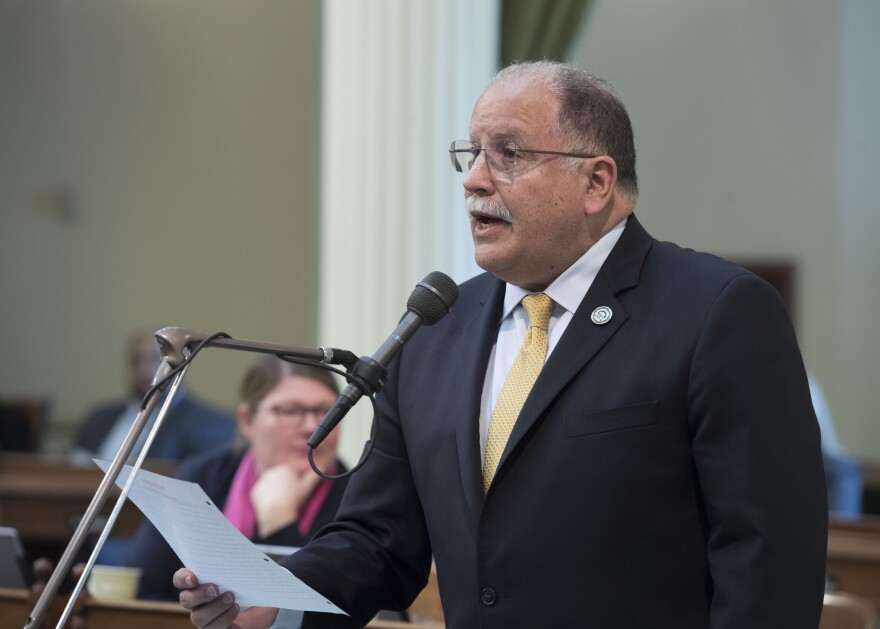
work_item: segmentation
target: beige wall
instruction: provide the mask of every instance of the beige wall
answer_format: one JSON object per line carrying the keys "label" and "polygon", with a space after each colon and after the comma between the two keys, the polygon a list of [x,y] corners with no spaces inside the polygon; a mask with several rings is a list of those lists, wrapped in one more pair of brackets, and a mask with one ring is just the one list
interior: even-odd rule
{"label": "beige wall", "polygon": [[[281,343],[312,346],[316,340],[319,75],[319,0],[236,2],[231,0],[127,1],[0,0],[0,372],[0,395],[48,395],[56,422],[77,420],[93,401],[120,393],[121,339],[131,327],[174,325]],[[794,260],[799,268],[799,332],[807,363],[823,384],[843,442],[859,455],[880,460],[880,429],[872,396],[880,360],[880,336],[874,330],[880,305],[878,176],[880,73],[876,73],[878,5],[875,0],[751,0],[729,3],[682,0],[596,0],[573,53],[577,63],[612,80],[629,105],[635,125],[643,192],[639,217],[657,237],[733,257],[754,256]],[[192,388],[218,403],[230,405],[245,356],[211,349],[187,376]],[[70,194],[72,213],[68,217],[51,194],[59,189]]]}
{"label": "beige wall", "polygon": [[798,264],[798,332],[807,365],[822,383],[842,442],[860,456],[880,460],[880,428],[875,400],[880,354],[877,314],[880,309],[880,250],[875,243],[880,230],[880,177],[880,130],[875,103],[880,102],[880,75],[875,67],[880,51],[876,30],[880,22],[880,5],[872,0],[795,0],[719,2],[632,0],[625,3],[597,0],[572,55],[578,64],[612,81],[629,106],[635,130],[643,195],[636,212],[656,237],[731,257],[785,258]]}
{"label": "beige wall", "polygon": [[[91,0],[87,2],[0,0],[0,348],[0,397],[24,394],[50,397],[54,422],[78,420],[93,402],[122,393],[122,339],[132,327],[174,325],[209,332],[223,330],[239,338],[303,345],[314,344],[316,313],[318,168],[319,0],[288,2],[239,2],[231,0],[143,1]],[[213,356],[196,361],[186,378],[192,389],[229,408],[236,399],[235,387],[248,355],[209,349]],[[69,195],[69,214],[55,192]]]}

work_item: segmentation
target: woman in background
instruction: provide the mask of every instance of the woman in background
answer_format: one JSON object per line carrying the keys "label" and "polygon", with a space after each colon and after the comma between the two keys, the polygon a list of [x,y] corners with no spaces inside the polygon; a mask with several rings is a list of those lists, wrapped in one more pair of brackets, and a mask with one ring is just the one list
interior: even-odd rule
{"label": "woman in background", "polygon": [[[333,519],[348,480],[327,481],[317,476],[309,465],[307,440],[338,396],[338,386],[330,373],[322,369],[286,362],[270,356],[259,359],[247,372],[241,385],[241,400],[236,414],[240,435],[239,444],[231,448],[183,461],[176,477],[199,485],[236,528],[255,543],[298,547],[303,545],[325,524]],[[177,600],[178,592],[172,585],[172,574],[183,565],[155,528],[146,519],[138,531],[127,564],[143,569],[138,594],[140,598]],[[332,431],[314,453],[314,462],[323,472],[333,475],[347,471],[335,457],[339,431]]]}

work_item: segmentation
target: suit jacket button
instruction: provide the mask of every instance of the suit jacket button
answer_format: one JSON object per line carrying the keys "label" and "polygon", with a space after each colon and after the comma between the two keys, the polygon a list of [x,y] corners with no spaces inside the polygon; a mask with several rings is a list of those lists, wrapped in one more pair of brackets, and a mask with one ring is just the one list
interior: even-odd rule
{"label": "suit jacket button", "polygon": [[489,588],[484,588],[481,592],[480,596],[482,604],[486,606],[490,606],[494,605],[497,599],[497,594],[493,589]]}

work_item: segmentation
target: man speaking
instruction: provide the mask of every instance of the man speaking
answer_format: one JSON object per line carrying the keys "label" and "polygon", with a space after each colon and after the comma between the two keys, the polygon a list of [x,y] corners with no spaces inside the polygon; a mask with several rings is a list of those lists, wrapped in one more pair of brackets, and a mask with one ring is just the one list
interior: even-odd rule
{"label": "man speaking", "polygon": [[[627,111],[608,85],[572,66],[536,61],[502,69],[474,106],[468,139],[451,144],[452,165],[462,173],[477,263],[488,272],[463,284],[452,314],[414,336],[393,366],[380,396],[376,450],[350,483],[336,520],[283,565],[351,615],[305,614],[302,627],[360,627],[380,609],[405,609],[425,584],[434,557],[447,627],[495,629],[553,627],[717,629],[806,628],[818,625],[824,584],[827,515],[819,433],[794,332],[779,296],[766,282],[723,260],[652,239],[633,215],[638,195],[633,138]],[[183,568],[173,580],[198,627],[269,627],[278,610],[257,607],[240,613],[232,597]]]}

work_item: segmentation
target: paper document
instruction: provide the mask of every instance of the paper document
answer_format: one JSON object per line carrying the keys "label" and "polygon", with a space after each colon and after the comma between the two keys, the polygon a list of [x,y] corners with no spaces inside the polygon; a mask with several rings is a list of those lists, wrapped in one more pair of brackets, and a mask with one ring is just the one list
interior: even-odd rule
{"label": "paper document", "polygon": [[[215,583],[224,591],[232,591],[240,607],[265,606],[306,611],[315,611],[345,614],[342,610],[302,582],[260,550],[229,522],[203,491],[198,484],[170,478],[141,469],[128,496],[158,530],[185,565],[194,571],[201,583]],[[124,486],[132,468],[126,464],[117,480],[117,485]],[[111,463],[96,459],[95,463],[106,473]]]}

